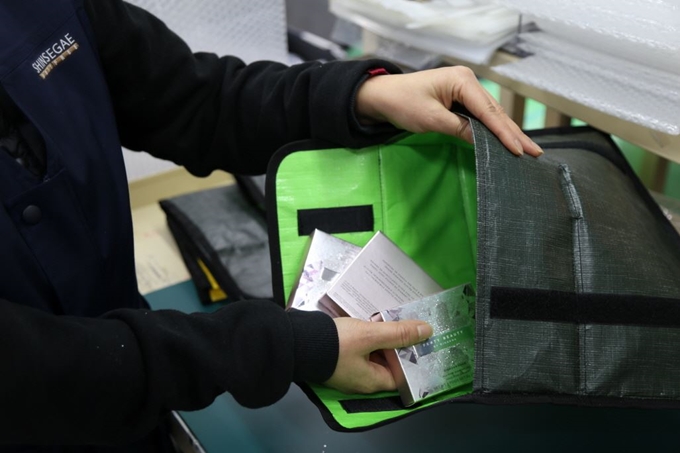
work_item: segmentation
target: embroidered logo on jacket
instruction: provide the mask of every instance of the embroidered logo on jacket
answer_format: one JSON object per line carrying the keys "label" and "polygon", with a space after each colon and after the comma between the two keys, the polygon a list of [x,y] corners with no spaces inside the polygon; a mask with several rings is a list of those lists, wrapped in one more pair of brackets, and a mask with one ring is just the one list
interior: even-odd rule
{"label": "embroidered logo on jacket", "polygon": [[75,52],[79,48],[79,44],[71,37],[69,33],[66,34],[42,52],[32,65],[38,74],[43,79],[45,79],[55,67],[61,63]]}

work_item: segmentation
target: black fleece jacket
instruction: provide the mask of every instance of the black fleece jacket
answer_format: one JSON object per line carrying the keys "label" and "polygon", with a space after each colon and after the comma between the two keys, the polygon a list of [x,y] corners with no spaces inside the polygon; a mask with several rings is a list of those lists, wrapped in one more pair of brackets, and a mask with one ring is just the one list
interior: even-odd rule
{"label": "black fleece jacket", "polygon": [[[0,444],[123,444],[145,436],[169,410],[195,410],[209,405],[219,393],[230,392],[244,406],[257,407],[271,404],[283,396],[293,380],[325,381],[334,371],[338,352],[338,339],[333,321],[321,313],[287,312],[270,301],[235,302],[213,314],[183,314],[175,311],[117,310],[96,318],[57,316],[25,307],[21,301],[3,301],[0,281],[0,355],[5,365],[0,379]],[[191,52],[185,43],[149,13],[118,0],[86,0],[85,5],[110,91],[122,145],[182,164],[196,175],[206,175],[216,169],[245,174],[263,173],[272,153],[284,143],[304,138],[319,138],[347,146],[359,146],[383,140],[397,131],[390,126],[361,127],[353,114],[355,92],[370,68],[383,67],[396,73],[399,69],[383,61],[307,63],[288,68],[272,61],[246,65],[238,58]],[[0,108],[0,116],[10,117],[11,105]]]}

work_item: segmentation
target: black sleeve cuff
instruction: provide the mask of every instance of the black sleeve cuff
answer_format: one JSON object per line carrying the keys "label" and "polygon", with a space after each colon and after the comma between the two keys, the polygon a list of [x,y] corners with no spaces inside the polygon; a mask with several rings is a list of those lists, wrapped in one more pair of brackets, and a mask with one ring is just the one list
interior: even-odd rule
{"label": "black sleeve cuff", "polygon": [[361,61],[342,61],[326,63],[318,67],[318,77],[311,96],[311,127],[312,137],[336,143],[347,147],[358,148],[372,145],[383,142],[402,131],[388,123],[379,124],[372,126],[364,126],[359,123],[355,113],[355,103],[357,91],[361,85],[369,76],[368,70],[379,68],[383,68],[392,74],[402,73],[400,69],[395,65],[383,60],[365,60]]}
{"label": "black sleeve cuff", "polygon": [[298,382],[303,381],[319,383],[327,381],[335,370],[339,352],[339,340],[336,326],[332,318],[322,312],[309,312],[293,310],[288,314],[293,329],[295,362],[293,380]]}

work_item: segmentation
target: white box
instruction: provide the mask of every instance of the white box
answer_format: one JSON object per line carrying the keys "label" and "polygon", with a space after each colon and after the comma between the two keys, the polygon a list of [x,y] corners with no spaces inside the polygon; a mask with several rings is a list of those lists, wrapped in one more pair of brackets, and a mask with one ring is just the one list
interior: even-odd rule
{"label": "white box", "polygon": [[405,253],[381,232],[377,232],[361,251],[350,265],[335,281],[328,291],[326,295],[351,317],[369,320],[373,314],[442,291],[442,287],[424,271]]}
{"label": "white box", "polygon": [[325,311],[332,316],[337,316],[338,314],[319,305],[319,301],[329,288],[334,280],[343,272],[361,251],[360,247],[319,230],[315,230],[310,236],[311,239],[297,286],[292,292],[286,307],[307,311],[314,311],[318,310]]}
{"label": "white box", "polygon": [[474,317],[475,295],[471,285],[465,284],[392,309],[382,311],[372,318],[377,321],[423,320],[429,323],[433,329],[433,334],[427,341],[405,348],[386,350],[384,353],[391,371],[395,379],[403,404],[408,407],[426,398],[472,383],[474,372],[474,342],[475,332]]}

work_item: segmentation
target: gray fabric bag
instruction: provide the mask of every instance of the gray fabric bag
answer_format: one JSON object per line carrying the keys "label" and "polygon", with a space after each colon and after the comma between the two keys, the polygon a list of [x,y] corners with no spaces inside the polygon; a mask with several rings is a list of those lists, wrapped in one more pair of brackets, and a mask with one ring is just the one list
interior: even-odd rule
{"label": "gray fabric bag", "polygon": [[[541,403],[669,408],[680,407],[680,238],[609,137],[589,127],[542,130],[529,133],[547,152],[539,159],[511,155],[487,128],[473,118],[474,148],[436,134],[398,137],[391,142],[359,150],[344,149],[316,141],[289,144],[274,156],[267,174],[267,206],[274,300],[284,305],[299,273],[308,233],[317,228],[363,246],[377,229],[386,233],[444,287],[451,287],[470,278],[476,283],[476,357],[474,381],[469,388],[461,388],[417,406],[405,409],[394,394],[344,395],[319,386],[302,385],[332,428],[340,430],[362,430],[392,421],[439,404],[463,402],[498,404]],[[456,243],[446,236],[468,235],[467,249],[449,250],[446,245]],[[423,217],[441,217],[441,223],[429,229]],[[455,222],[460,232],[446,230]]]}
{"label": "gray fabric bag", "polygon": [[498,151],[501,143],[480,125],[475,124],[479,205],[478,232],[478,338],[475,391],[479,395],[506,395],[510,399],[641,406],[653,400],[657,406],[678,406],[680,389],[680,238],[608,136],[587,129],[544,131],[532,137],[548,151],[539,160],[519,159]]}

